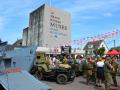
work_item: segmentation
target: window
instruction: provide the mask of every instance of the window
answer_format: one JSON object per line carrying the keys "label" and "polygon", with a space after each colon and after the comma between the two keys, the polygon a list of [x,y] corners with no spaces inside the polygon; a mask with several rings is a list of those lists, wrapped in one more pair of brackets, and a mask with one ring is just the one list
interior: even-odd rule
{"label": "window", "polygon": [[4,59],[5,68],[10,68],[11,66],[11,59],[9,58],[5,58],[7,59]]}
{"label": "window", "polygon": [[16,62],[13,62],[13,66],[16,67]]}
{"label": "window", "polygon": [[101,46],[104,47],[104,45]]}
{"label": "window", "polygon": [[93,45],[88,45],[88,48],[93,48]]}
{"label": "window", "polygon": [[93,50],[88,50],[88,52],[87,50],[88,54],[93,54]]}

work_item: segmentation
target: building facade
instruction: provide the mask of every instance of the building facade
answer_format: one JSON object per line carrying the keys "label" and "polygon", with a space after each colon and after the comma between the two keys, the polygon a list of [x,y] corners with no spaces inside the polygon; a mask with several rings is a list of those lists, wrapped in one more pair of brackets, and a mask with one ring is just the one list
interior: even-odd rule
{"label": "building facade", "polygon": [[86,55],[96,56],[95,55],[95,53],[97,49],[104,47],[105,51],[104,53],[107,53],[109,50],[104,40],[97,40],[99,41],[96,41],[92,42],[94,41],[89,42],[85,45],[84,49],[86,53]]}
{"label": "building facade", "polygon": [[29,27],[28,27],[24,29],[23,28],[23,33],[22,37],[24,38],[22,41],[22,46],[26,46],[28,43],[28,33]]}
{"label": "building facade", "polygon": [[68,45],[70,43],[71,39],[71,29],[70,31],[71,25],[71,17],[69,13],[62,10],[57,9],[53,7],[49,6],[45,4],[43,5],[34,11],[30,13],[29,26],[29,28],[23,31],[23,45],[32,46],[30,45],[35,45],[43,47],[48,47],[53,48],[51,47],[56,47],[64,45]]}

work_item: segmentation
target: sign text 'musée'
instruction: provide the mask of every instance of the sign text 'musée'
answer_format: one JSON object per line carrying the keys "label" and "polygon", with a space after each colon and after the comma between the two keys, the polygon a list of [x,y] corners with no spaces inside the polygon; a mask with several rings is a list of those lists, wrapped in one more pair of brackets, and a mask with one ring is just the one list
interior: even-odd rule
{"label": "sign text 'mus\u00e9e'", "polygon": [[67,30],[67,26],[61,25],[62,24],[52,23],[51,21],[50,26],[58,29]]}

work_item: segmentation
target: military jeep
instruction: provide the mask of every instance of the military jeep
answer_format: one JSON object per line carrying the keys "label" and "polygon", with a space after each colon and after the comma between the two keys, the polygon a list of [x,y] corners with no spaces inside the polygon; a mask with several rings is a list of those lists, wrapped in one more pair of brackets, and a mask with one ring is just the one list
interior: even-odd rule
{"label": "military jeep", "polygon": [[37,63],[33,66],[31,70],[31,74],[32,74],[37,78],[40,80],[44,79],[45,78],[49,78],[54,80],[59,84],[65,84],[69,81],[73,81],[75,77],[75,73],[74,72],[69,65],[61,64],[60,63],[59,67],[52,68],[52,69],[48,67],[47,62],[46,64],[45,59],[44,57],[43,59],[44,55],[40,55],[40,54],[36,57],[40,57],[40,58]]}

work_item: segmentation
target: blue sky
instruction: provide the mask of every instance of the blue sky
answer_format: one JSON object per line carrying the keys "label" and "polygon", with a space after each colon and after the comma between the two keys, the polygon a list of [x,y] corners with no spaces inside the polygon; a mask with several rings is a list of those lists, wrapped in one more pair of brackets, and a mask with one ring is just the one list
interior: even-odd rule
{"label": "blue sky", "polygon": [[[120,29],[120,7],[119,9],[120,4],[120,0],[51,0],[51,5],[57,8],[62,9],[71,13],[71,17],[72,23],[71,22],[72,38],[73,40],[90,36],[94,36],[100,34],[108,32],[110,32],[116,29]],[[3,41],[7,41],[12,44],[13,43],[18,39],[20,39],[22,36],[22,31],[27,25],[28,27],[29,19],[29,13],[40,6],[44,3],[46,3],[50,5],[50,0],[6,0],[0,0],[0,39],[1,37]],[[117,46],[120,45],[120,35],[118,35],[116,40],[116,44]],[[109,46],[113,46],[112,40],[107,43]]]}

